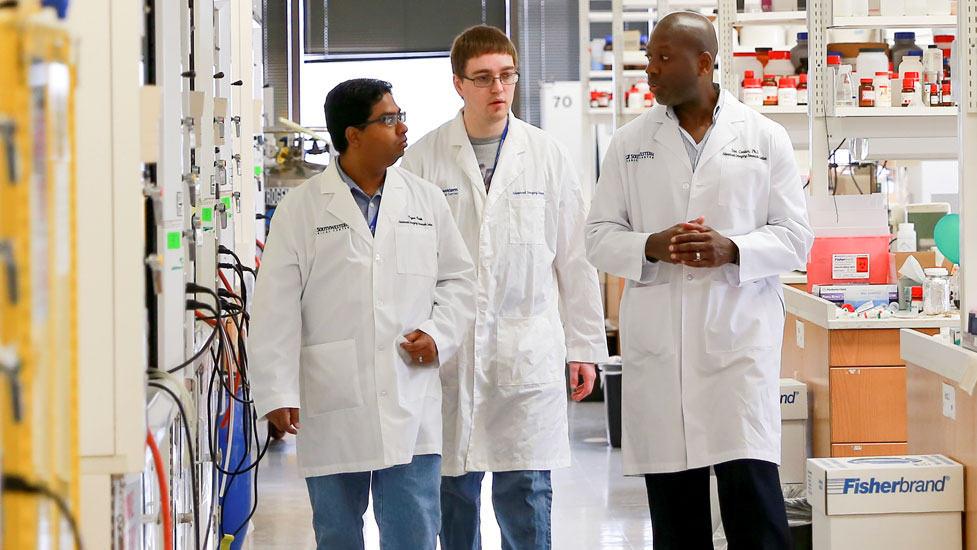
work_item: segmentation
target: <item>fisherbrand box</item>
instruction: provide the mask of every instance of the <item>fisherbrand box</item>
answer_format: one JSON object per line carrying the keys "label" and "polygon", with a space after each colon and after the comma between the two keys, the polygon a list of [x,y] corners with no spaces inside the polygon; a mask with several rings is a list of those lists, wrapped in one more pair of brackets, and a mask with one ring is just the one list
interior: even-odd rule
{"label": "fisherbrand box", "polygon": [[807,459],[807,498],[813,509],[813,546],[815,550],[859,550],[875,548],[889,550],[960,550],[962,546],[961,513],[964,507],[964,482],[962,465],[942,455],[918,455],[912,456],[829,458]]}

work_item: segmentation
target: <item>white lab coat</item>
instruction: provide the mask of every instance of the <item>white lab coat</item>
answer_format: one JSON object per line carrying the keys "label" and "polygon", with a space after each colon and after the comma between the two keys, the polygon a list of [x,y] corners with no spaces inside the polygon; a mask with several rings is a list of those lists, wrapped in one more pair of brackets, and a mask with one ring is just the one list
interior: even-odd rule
{"label": "white lab coat", "polygon": [[406,152],[403,167],[440,186],[476,265],[477,316],[452,367],[441,370],[444,393],[444,436],[443,473],[452,477],[470,471],[545,470],[570,466],[565,361],[595,362],[605,360],[607,352],[597,271],[586,261],[582,234],[586,213],[577,176],[567,155],[551,136],[512,116],[489,193],[486,189],[460,112],[457,117],[425,136]]}
{"label": "white lab coat", "polygon": [[435,339],[442,366],[454,355],[474,314],[473,266],[440,189],[397,167],[387,168],[375,238],[334,164],[287,194],[274,215],[255,289],[249,345],[250,383],[258,416],[283,407],[300,407],[300,426],[297,442],[299,472],[305,477],[375,470],[411,462],[413,455],[442,453],[441,392],[437,363],[418,366],[398,345],[404,335],[418,328]]}
{"label": "white lab coat", "polygon": [[[678,125],[660,105],[616,131],[606,155],[587,224],[587,257],[600,269],[627,279],[620,316],[623,349],[622,450],[625,474],[661,473],[703,467],[736,459],[758,459],[780,464],[779,374],[785,309],[779,275],[804,266],[813,238],[807,218],[805,199],[788,135],[782,127],[749,108],[724,91],[725,102],[694,173]],[[734,241],[739,249],[739,263],[717,268],[693,268],[645,260],[644,247],[649,235],[704,215],[706,224]]]}

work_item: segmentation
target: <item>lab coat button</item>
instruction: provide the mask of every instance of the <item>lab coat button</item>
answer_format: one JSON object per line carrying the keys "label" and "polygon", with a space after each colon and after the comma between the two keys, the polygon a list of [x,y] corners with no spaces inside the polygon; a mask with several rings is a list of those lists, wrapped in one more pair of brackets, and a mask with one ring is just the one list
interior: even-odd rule
{"label": "lab coat button", "polygon": [[377,306],[379,307],[383,307],[383,301],[381,300],[377,300],[376,303]]}
{"label": "lab coat button", "polygon": [[384,346],[383,344],[379,344],[377,347],[377,348],[379,351],[383,351],[384,350]]}
{"label": "lab coat button", "polygon": [[683,184],[682,188],[687,190],[691,186],[687,183]]}
{"label": "lab coat button", "polygon": [[375,260],[379,262],[381,260],[381,256],[378,254],[375,255]]}
{"label": "lab coat button", "polygon": [[381,391],[380,393],[379,391],[379,396],[382,398],[384,398],[388,395],[386,391]]}
{"label": "lab coat button", "polygon": [[692,274],[688,274],[686,277],[688,281],[689,280],[690,281],[694,279],[694,276]]}

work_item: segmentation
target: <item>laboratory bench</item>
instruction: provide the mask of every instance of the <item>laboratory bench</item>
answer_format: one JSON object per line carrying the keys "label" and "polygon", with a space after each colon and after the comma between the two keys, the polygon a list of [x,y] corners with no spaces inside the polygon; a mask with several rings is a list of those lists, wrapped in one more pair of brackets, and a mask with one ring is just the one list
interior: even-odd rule
{"label": "laboratory bench", "polygon": [[907,417],[906,364],[900,353],[901,331],[907,330],[930,335],[939,333],[941,328],[960,326],[959,315],[936,317],[925,316],[881,319],[835,318],[837,307],[832,303],[785,283],[784,292],[786,312],[781,377],[796,379],[808,385],[813,457],[879,456],[907,453]]}

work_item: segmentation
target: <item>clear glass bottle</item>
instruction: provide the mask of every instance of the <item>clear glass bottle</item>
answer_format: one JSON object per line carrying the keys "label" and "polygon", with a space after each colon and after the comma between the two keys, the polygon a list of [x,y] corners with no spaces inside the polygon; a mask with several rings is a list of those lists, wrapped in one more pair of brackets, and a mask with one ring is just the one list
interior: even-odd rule
{"label": "clear glass bottle", "polygon": [[928,268],[924,270],[927,279],[923,282],[923,312],[927,315],[941,315],[949,312],[950,308],[950,294],[948,270],[944,268]]}

